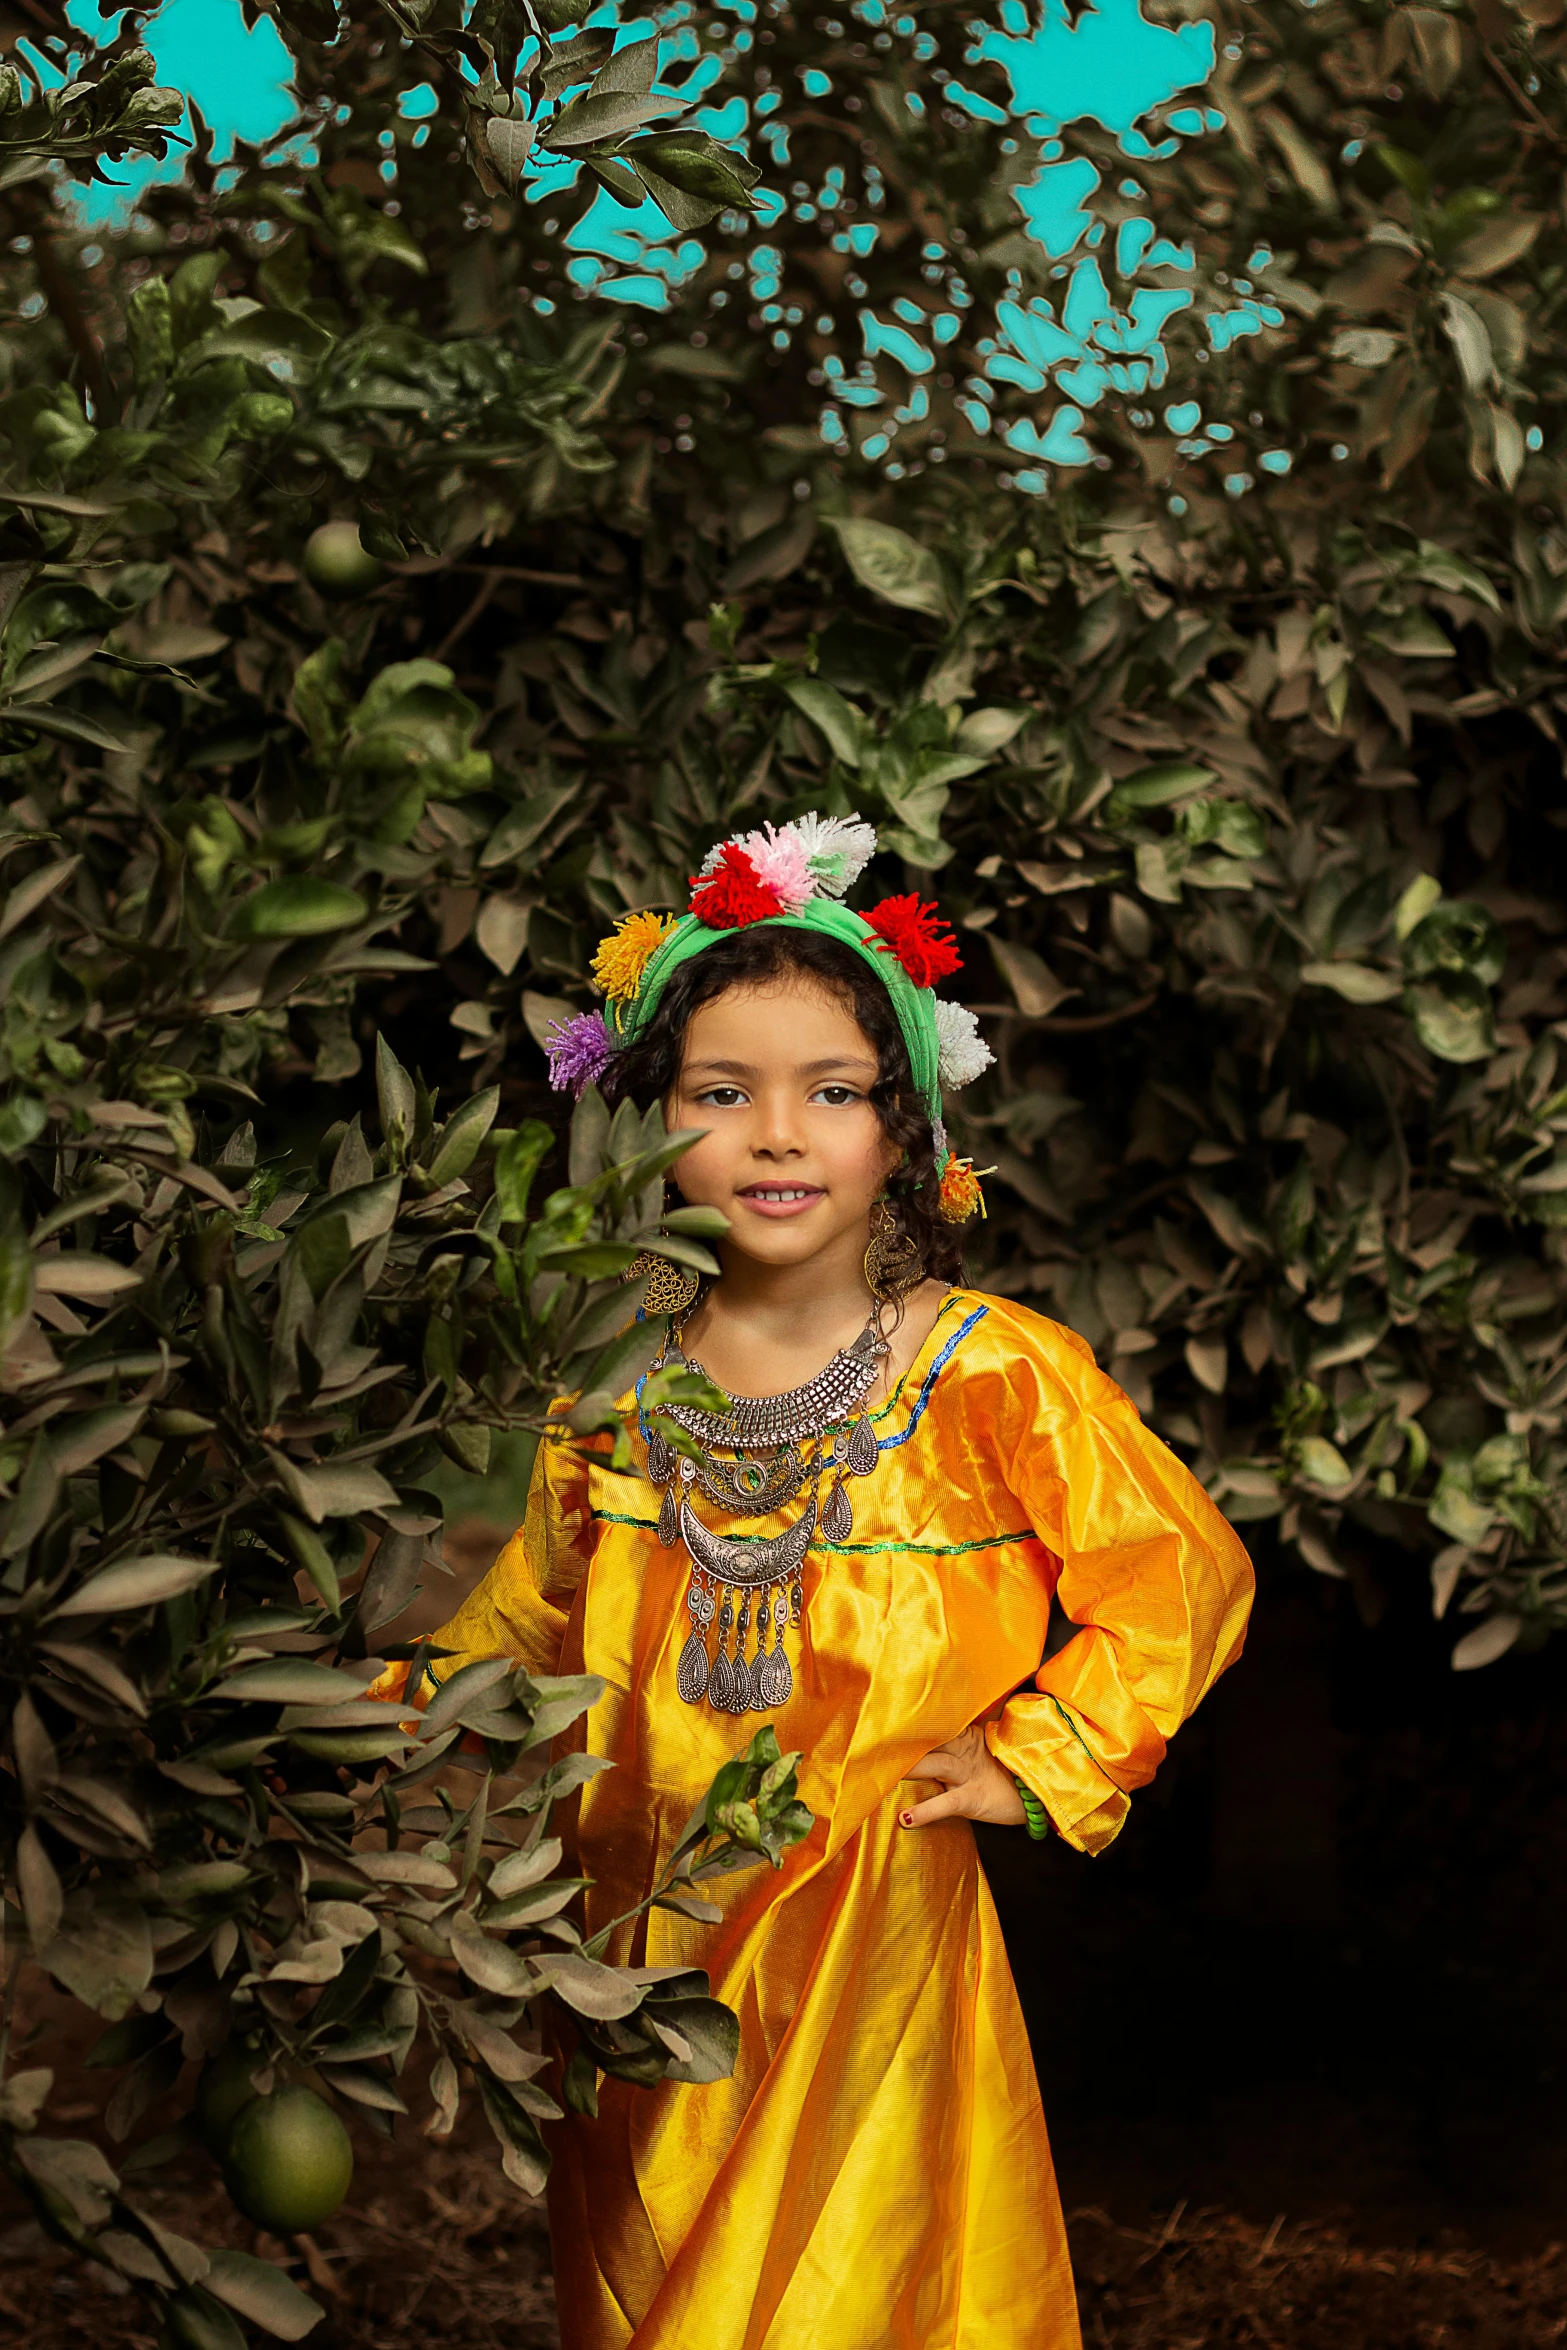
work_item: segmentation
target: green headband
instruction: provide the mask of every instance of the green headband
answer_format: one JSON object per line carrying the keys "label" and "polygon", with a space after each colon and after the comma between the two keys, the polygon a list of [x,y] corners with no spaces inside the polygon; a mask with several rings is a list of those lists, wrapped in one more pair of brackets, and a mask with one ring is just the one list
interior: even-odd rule
{"label": "green headband", "polygon": [[[813,898],[798,912],[769,916],[744,928],[780,927],[816,932],[851,946],[875,972],[888,992],[907,1049],[913,1081],[939,1134],[943,1129],[942,1098],[938,1075],[939,1045],[933,990],[916,986],[898,958],[860,916],[832,897]],[[736,934],[735,930],[710,928],[695,915],[686,914],[649,957],[634,999],[606,1003],[604,1019],[617,1048],[630,1046],[646,1032],[674,970],[717,943]]]}

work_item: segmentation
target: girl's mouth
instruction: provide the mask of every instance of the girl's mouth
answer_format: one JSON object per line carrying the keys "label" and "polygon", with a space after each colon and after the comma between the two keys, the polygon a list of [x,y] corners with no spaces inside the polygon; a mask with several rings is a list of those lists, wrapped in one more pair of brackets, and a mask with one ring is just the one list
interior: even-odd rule
{"label": "girl's mouth", "polygon": [[782,1183],[764,1183],[745,1187],[736,1195],[757,1212],[771,1218],[784,1218],[800,1214],[826,1196],[821,1187]]}

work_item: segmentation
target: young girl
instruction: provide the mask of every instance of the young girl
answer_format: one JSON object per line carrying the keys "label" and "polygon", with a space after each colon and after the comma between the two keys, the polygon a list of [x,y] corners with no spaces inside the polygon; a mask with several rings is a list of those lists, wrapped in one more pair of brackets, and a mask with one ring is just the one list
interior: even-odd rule
{"label": "young girl", "polygon": [[[1184,1718],[1239,1651],[1253,1583],[1246,1554],[1221,1514],[1072,1333],[1009,1300],[962,1286],[958,1226],[980,1203],[972,1169],[949,1154],[940,1097],[989,1063],[971,1014],[930,992],[959,960],[933,909],[903,896],[858,916],[841,901],[876,845],[868,825],[813,816],[726,843],[706,860],[684,919],[633,914],[601,948],[594,971],[610,1002],[556,1033],[555,1081],[664,1105],[669,1126],[706,1130],[674,1171],[679,1194],[729,1218],[710,1286],[661,1262],[649,1305],[673,1310],[671,1343],[734,1399],[729,1418],[676,1413],[703,1452],[692,1462],[628,1394],[639,1475],[612,1475],[592,1448],[543,1444],[523,1528],[438,1640],[457,1663],[503,1652],[544,1673],[592,1671],[607,1689],[576,1735],[615,1765],[583,1789],[578,1840],[588,1931],[641,1899],[715,1772],[767,1719],[802,1757],[799,1787],[816,1827],[783,1864],[708,1884],[724,1920],[708,1927],[659,1910],[605,1954],[614,1962],[703,1967],[742,2025],[734,2077],[714,2086],[602,2084],[599,2118],[558,2124],[550,2204],[564,2342],[569,2350],[1069,2350],[1080,2342],[1063,2225],[1028,2042],[969,1822],[987,1820],[1102,1851]],[[1043,1664],[1052,1593],[1079,1631]]]}

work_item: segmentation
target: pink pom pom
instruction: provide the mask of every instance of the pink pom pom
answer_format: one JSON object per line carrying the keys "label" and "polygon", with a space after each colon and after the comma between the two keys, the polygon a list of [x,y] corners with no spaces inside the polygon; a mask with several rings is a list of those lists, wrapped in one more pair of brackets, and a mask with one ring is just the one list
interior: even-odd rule
{"label": "pink pom pom", "polygon": [[784,911],[797,914],[816,894],[817,883],[810,870],[805,842],[790,828],[779,829],[768,823],[760,830],[743,835],[739,844],[749,856],[759,880],[776,894]]}

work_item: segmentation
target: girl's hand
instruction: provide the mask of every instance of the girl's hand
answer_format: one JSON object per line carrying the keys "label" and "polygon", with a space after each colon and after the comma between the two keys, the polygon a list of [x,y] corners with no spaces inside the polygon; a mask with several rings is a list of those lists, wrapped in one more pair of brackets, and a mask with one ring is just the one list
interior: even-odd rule
{"label": "girl's hand", "polygon": [[940,1781],[945,1791],[899,1814],[902,1827],[921,1827],[952,1816],[1013,1826],[1025,1824],[1024,1806],[1012,1778],[990,1753],[981,1728],[973,1725],[924,1757],[908,1774],[909,1778]]}

